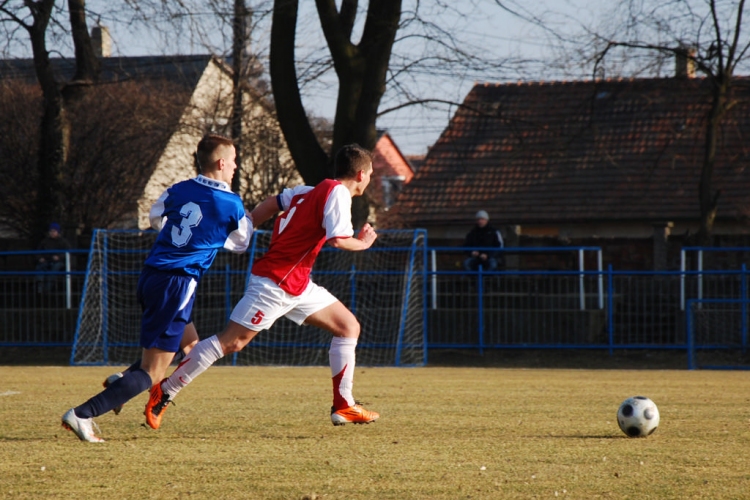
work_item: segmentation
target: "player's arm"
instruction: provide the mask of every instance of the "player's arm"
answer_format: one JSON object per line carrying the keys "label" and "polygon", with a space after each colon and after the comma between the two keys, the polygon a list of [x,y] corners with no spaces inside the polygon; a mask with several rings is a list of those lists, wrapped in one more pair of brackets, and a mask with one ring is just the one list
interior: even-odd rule
{"label": "player's arm", "polygon": [[224,244],[224,248],[235,253],[241,253],[246,251],[249,246],[254,229],[252,219],[244,214],[238,221],[238,227],[230,233]]}
{"label": "player's arm", "polygon": [[263,223],[279,212],[283,210],[283,209],[280,205],[279,199],[277,195],[273,195],[268,197],[253,209],[250,215],[254,226],[257,226]]}
{"label": "player's arm", "polygon": [[375,231],[369,223],[366,223],[360,231],[356,238],[355,237],[341,238],[333,238],[328,240],[328,244],[333,247],[338,249],[350,251],[361,251],[370,248],[378,236]]}
{"label": "player's arm", "polygon": [[169,195],[169,191],[167,188],[152,206],[149,213],[149,219],[151,227],[159,232],[163,228],[167,218],[163,215],[165,210],[165,201]]}

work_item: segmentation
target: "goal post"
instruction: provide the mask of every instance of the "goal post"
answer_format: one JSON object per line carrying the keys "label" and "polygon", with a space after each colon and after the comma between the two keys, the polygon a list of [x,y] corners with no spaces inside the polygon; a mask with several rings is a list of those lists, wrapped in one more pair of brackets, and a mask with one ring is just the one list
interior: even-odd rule
{"label": "goal post", "polygon": [[[354,312],[362,327],[358,347],[358,364],[365,366],[406,366],[425,365],[427,356],[425,319],[426,267],[426,233],[423,229],[378,231],[378,238],[372,248],[363,252],[347,252],[324,247],[314,267],[312,278],[318,284],[326,288]],[[140,356],[139,340],[141,311],[136,299],[137,282],[144,261],[156,237],[156,231],[114,230],[97,230],[93,233],[75,336],[70,361],[72,365],[129,365]],[[202,278],[197,290],[193,318],[200,337],[205,338],[219,332],[225,327],[232,309],[242,296],[248,281],[253,261],[264,254],[270,240],[270,231],[255,231],[250,249],[242,255],[220,250],[213,265]],[[327,365],[331,334],[314,327],[298,325],[282,317],[269,330],[260,332],[246,348],[223,362],[239,365]]]}
{"label": "goal post", "polygon": [[[138,336],[134,342],[126,335],[121,335],[124,331],[135,328],[135,314],[138,309],[135,303],[135,283],[137,283],[137,262],[142,263],[153,239],[147,232],[134,232],[95,230],[92,236],[72,352],[70,362],[75,365],[122,364],[134,361],[138,356]],[[133,351],[124,356],[118,355],[122,349]]]}
{"label": "goal post", "polygon": [[688,369],[750,369],[750,342],[748,314],[750,310],[750,299],[691,299],[686,302],[685,313],[686,341],[688,364]]}
{"label": "goal post", "polygon": [[[316,260],[311,278],[319,285],[327,289],[354,313],[360,323],[361,331],[357,349],[357,364],[365,366],[422,366],[427,360],[425,314],[426,300],[426,251],[427,239],[425,230],[378,230],[378,237],[371,248],[363,252],[350,252],[324,247]],[[261,332],[245,349],[234,355],[233,363],[240,365],[327,365],[331,334],[316,327],[298,325],[282,317],[269,330]],[[254,257],[260,257],[268,247],[270,233],[257,231]]]}

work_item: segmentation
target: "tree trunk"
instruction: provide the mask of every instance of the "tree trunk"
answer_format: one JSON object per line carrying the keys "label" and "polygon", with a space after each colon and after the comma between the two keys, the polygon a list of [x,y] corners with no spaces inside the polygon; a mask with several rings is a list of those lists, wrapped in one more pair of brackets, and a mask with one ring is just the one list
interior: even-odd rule
{"label": "tree trunk", "polygon": [[717,145],[721,121],[726,111],[729,88],[729,79],[722,76],[720,79],[714,83],[711,107],[707,118],[704,154],[699,186],[700,222],[700,228],[697,236],[698,244],[702,246],[710,246],[712,242],[712,233],[718,206],[718,199],[721,191],[714,192],[712,186],[712,179],[716,159]]}
{"label": "tree trunk", "polygon": [[240,192],[240,181],[242,177],[242,117],[243,113],[241,84],[243,71],[243,52],[247,40],[245,27],[246,23],[247,9],[244,0],[234,0],[232,61],[233,71],[233,100],[231,132],[236,151],[236,163],[237,167],[233,176],[231,189],[235,192]]}
{"label": "tree trunk", "polygon": [[272,23],[270,55],[270,71],[272,87],[279,123],[296,167],[306,184],[314,186],[324,179],[334,177],[328,155],[319,144],[307,118],[301,99],[295,67],[295,36],[298,8],[298,0],[275,0]]}
{"label": "tree trunk", "polygon": [[[357,0],[342,0],[340,12],[336,7],[336,0],[315,0],[319,17],[333,60],[339,83],[331,156],[346,144],[357,143],[370,150],[374,148],[377,138],[376,124],[377,112],[384,91],[387,71],[401,13],[401,0],[374,0],[370,2],[360,44],[354,45],[350,42],[357,5]],[[294,68],[294,36],[297,14],[298,0],[275,0],[271,42],[271,79],[280,123],[298,170],[308,184],[315,184],[324,178],[332,176],[332,161],[317,143],[302,106]],[[353,202],[353,221],[355,228],[365,222],[369,214],[369,203],[366,194]]]}
{"label": "tree trunk", "polygon": [[98,80],[100,71],[100,63],[96,55],[87,26],[85,14],[85,0],[68,0],[72,36],[75,48],[76,72],[73,78],[74,82],[89,83],[89,84]]}
{"label": "tree trunk", "polygon": [[38,166],[38,186],[36,196],[37,211],[32,234],[38,238],[52,220],[64,223],[62,208],[62,176],[67,154],[68,125],[66,121],[62,97],[58,83],[55,79],[45,41],[46,31],[55,0],[44,0],[34,4],[31,8],[34,23],[28,27],[32,47],[35,70],[43,95],[43,112],[40,135]]}

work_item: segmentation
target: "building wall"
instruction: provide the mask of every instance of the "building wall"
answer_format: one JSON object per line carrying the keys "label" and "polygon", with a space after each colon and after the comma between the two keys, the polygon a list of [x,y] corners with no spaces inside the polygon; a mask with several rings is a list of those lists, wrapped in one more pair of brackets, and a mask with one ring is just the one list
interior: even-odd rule
{"label": "building wall", "polygon": [[388,209],[396,202],[397,197],[403,186],[412,180],[414,173],[410,165],[387,132],[381,136],[373,150],[373,174],[367,193],[372,203],[369,221],[385,224],[385,227],[398,225],[397,221],[389,221]]}
{"label": "building wall", "polygon": [[373,150],[373,168],[375,173],[379,176],[403,176],[405,184],[410,182],[414,174],[409,164],[388,134],[383,134]]}
{"label": "building wall", "polygon": [[[213,59],[207,66],[197,85],[192,97],[181,118],[177,129],[170,139],[151,176],[138,203],[138,228],[145,229],[150,227],[148,215],[151,206],[168,187],[177,182],[195,177],[196,171],[192,154],[207,128],[206,117],[227,116],[227,109],[231,110],[231,103],[232,82],[230,77]],[[227,100],[230,104],[227,108]]]}
{"label": "building wall", "polygon": [[[210,130],[230,136],[233,84],[231,75],[219,62],[212,60],[202,75],[173,135],[168,142],[138,203],[138,228],[145,229],[150,227],[148,217],[150,207],[167,188],[173,184],[196,176],[193,154],[202,136]],[[295,169],[278,124],[265,106],[258,102],[258,97],[244,93],[243,98],[243,108],[247,110],[243,127],[247,134],[267,135],[262,140],[273,142],[278,148],[252,141],[257,147],[255,151],[243,147],[241,160],[243,172],[240,176],[240,194],[249,208],[269,189],[275,192],[284,187],[302,183],[301,179]],[[273,178],[269,180],[269,171]],[[258,132],[262,127],[263,133]]]}

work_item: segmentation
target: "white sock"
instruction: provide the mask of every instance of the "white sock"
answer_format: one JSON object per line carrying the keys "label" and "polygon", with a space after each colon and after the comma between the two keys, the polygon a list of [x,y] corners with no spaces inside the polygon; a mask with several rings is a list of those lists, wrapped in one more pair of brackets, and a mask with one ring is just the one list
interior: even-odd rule
{"label": "white sock", "polygon": [[357,338],[332,337],[329,353],[329,360],[332,374],[333,386],[333,405],[336,410],[355,405],[355,401],[352,394],[354,369],[356,356],[355,351],[357,343]]}
{"label": "white sock", "polygon": [[162,392],[169,394],[171,400],[179,391],[190,383],[193,379],[206,370],[216,361],[224,356],[223,350],[219,341],[216,335],[199,342],[182,361],[174,372],[162,384]]}

